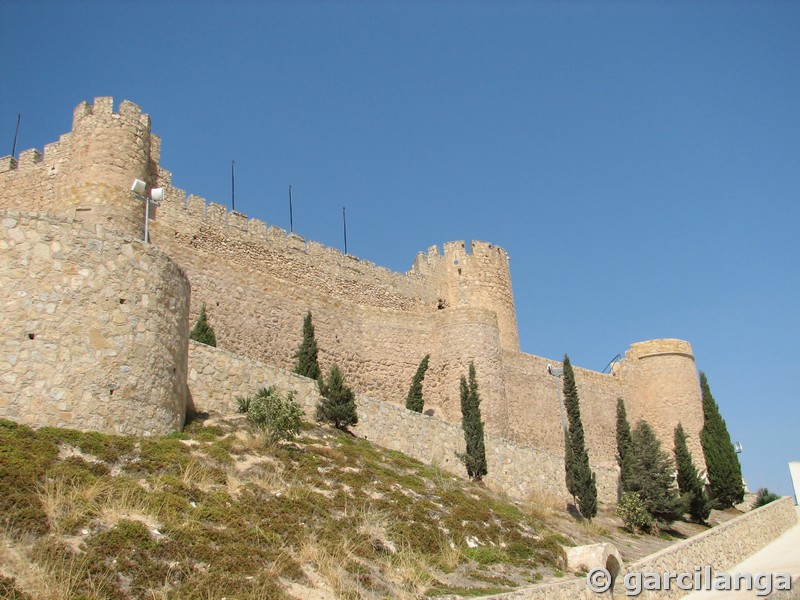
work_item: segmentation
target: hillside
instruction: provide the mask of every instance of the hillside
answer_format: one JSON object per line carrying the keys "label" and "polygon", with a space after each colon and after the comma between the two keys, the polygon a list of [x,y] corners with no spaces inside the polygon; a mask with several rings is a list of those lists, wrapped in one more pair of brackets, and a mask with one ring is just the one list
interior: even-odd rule
{"label": "hillside", "polygon": [[242,416],[216,417],[193,422],[183,433],[151,438],[123,437],[51,428],[34,429],[0,420],[0,515],[3,539],[0,545],[0,596],[14,598],[404,598],[490,594],[565,576],[563,546],[613,539],[628,561],[667,545],[670,539],[632,537],[620,531],[612,512],[604,511],[592,525],[579,524],[567,513],[555,510],[551,499],[537,498],[526,504],[513,503],[479,486],[337,430],[307,425],[298,439],[270,447],[250,432]]}

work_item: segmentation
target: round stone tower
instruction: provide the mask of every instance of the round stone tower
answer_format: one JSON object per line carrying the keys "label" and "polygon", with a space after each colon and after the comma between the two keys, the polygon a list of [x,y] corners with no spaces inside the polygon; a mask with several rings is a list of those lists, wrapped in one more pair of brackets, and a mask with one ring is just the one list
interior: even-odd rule
{"label": "round stone tower", "polygon": [[488,309],[496,314],[499,331],[501,348],[505,351],[519,352],[519,341],[512,289],[508,255],[502,248],[486,242],[473,241],[470,246],[471,253],[467,253],[465,241],[444,243],[444,264],[443,291],[448,306]]}
{"label": "round stone tower", "polygon": [[621,375],[623,393],[629,420],[633,428],[639,419],[647,421],[661,441],[663,450],[671,455],[674,447],[674,429],[680,421],[688,437],[687,444],[698,469],[705,469],[704,457],[700,443],[700,432],[703,426],[702,402],[698,376],[691,346],[688,342],[676,339],[658,339],[633,344],[615,369],[615,373]]}
{"label": "round stone tower", "polygon": [[157,136],[151,136],[149,116],[142,114],[138,106],[126,100],[121,103],[118,114],[113,112],[113,98],[96,98],[93,107],[84,101],[74,111],[73,130],[69,135],[69,150],[56,191],[56,201],[68,216],[87,222],[100,224],[125,236],[137,239],[143,239],[145,203],[135,197],[131,190],[133,179],[140,179],[149,185],[154,182],[158,162],[159,144]]}

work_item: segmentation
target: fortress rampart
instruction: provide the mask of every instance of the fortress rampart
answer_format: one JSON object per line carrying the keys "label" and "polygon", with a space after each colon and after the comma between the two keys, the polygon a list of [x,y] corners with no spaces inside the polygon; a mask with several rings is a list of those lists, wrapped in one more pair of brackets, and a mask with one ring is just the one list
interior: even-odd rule
{"label": "fortress rampart", "polygon": [[[173,285],[159,300],[188,308],[173,332],[183,342],[204,303],[221,349],[283,369],[292,369],[304,314],[312,310],[323,370],[338,362],[350,384],[361,394],[397,404],[402,403],[417,365],[425,354],[432,355],[425,383],[426,409],[456,425],[460,423],[459,380],[472,360],[476,365],[487,433],[563,457],[563,438],[559,408],[561,383],[546,372],[546,364],[560,362],[520,352],[508,256],[504,250],[486,242],[450,242],[417,255],[407,274],[396,273],[256,220],[173,187],[170,172],[159,166],[160,140],[150,132],[150,119],[131,103],[124,101],[116,114],[110,98],[98,98],[92,106],[84,103],[76,108],[72,130],[43,151],[23,151],[18,162],[10,157],[0,159],[0,209],[36,211],[68,219],[70,229],[79,230],[78,220],[98,235],[148,257],[150,278],[162,269],[161,285]],[[697,441],[702,421],[699,385],[690,345],[680,340],[657,340],[634,344],[609,375],[576,368],[583,418],[592,465],[614,470],[616,398],[624,397],[631,422],[646,417],[668,450],[672,448],[672,430],[680,418],[686,428],[697,465],[704,465]],[[150,246],[130,241],[143,237],[144,205],[128,191],[134,177],[166,191],[161,206],[151,208]],[[59,311],[77,311],[96,294],[125,297],[103,282],[71,304],[59,303]],[[164,310],[161,303],[147,311],[128,313],[128,327],[136,332]],[[141,341],[131,360],[142,373],[156,366],[146,361],[150,344]],[[2,266],[10,281],[28,276],[6,262]],[[109,259],[90,253],[83,256],[90,270]],[[22,232],[39,227],[27,216],[14,227]],[[71,367],[51,367],[56,371],[93,368],[77,362]],[[45,392],[55,385],[52,373],[42,386]],[[191,284],[191,304],[188,283],[177,284],[181,272]],[[81,428],[108,428],[95,423],[80,423]],[[175,357],[176,377],[181,378],[180,361]],[[10,372],[0,361],[0,379]],[[147,290],[156,283],[138,279]]]}

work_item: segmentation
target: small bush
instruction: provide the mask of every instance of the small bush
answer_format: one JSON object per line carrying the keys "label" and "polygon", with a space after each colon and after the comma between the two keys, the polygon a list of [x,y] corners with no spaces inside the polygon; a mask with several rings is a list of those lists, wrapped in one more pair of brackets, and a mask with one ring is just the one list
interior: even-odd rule
{"label": "small bush", "polygon": [[753,508],[758,508],[774,501],[780,499],[780,496],[772,492],[767,488],[760,488],[757,492],[757,497]]}
{"label": "small bush", "polygon": [[343,376],[338,366],[333,364],[326,381],[320,381],[319,385],[322,398],[318,403],[316,409],[316,421],[331,423],[337,428],[344,428],[358,423],[357,411],[355,401],[355,395],[351,388],[345,385]]}
{"label": "small bush", "polygon": [[304,414],[298,403],[294,399],[294,392],[290,391],[284,396],[272,386],[268,388],[262,388],[253,396],[245,398],[237,398],[239,412],[246,414],[248,421],[256,428],[264,434],[267,442],[273,444],[285,439],[292,439],[299,433],[303,420]]}
{"label": "small bush", "polygon": [[203,304],[197,321],[194,327],[190,333],[190,339],[216,348],[216,338],[214,330],[208,322],[205,308],[205,304]]}
{"label": "small bush", "polygon": [[653,532],[655,525],[653,518],[647,510],[644,503],[637,492],[624,492],[617,509],[618,513],[622,518],[627,528],[633,532],[644,532],[649,533]]}

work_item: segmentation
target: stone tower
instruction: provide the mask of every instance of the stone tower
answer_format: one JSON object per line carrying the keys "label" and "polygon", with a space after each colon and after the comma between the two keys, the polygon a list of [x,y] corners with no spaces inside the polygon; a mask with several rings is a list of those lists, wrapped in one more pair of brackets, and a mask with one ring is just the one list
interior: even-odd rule
{"label": "stone tower", "polygon": [[145,204],[134,197],[130,190],[133,179],[140,179],[151,185],[155,180],[160,144],[156,136],[151,135],[149,115],[143,114],[138,106],[127,100],[121,102],[118,113],[113,113],[113,98],[96,98],[93,106],[83,102],[75,109],[68,153],[63,160],[60,179],[55,189],[55,201],[68,216],[88,222],[100,224],[125,236],[137,239],[143,239]]}

